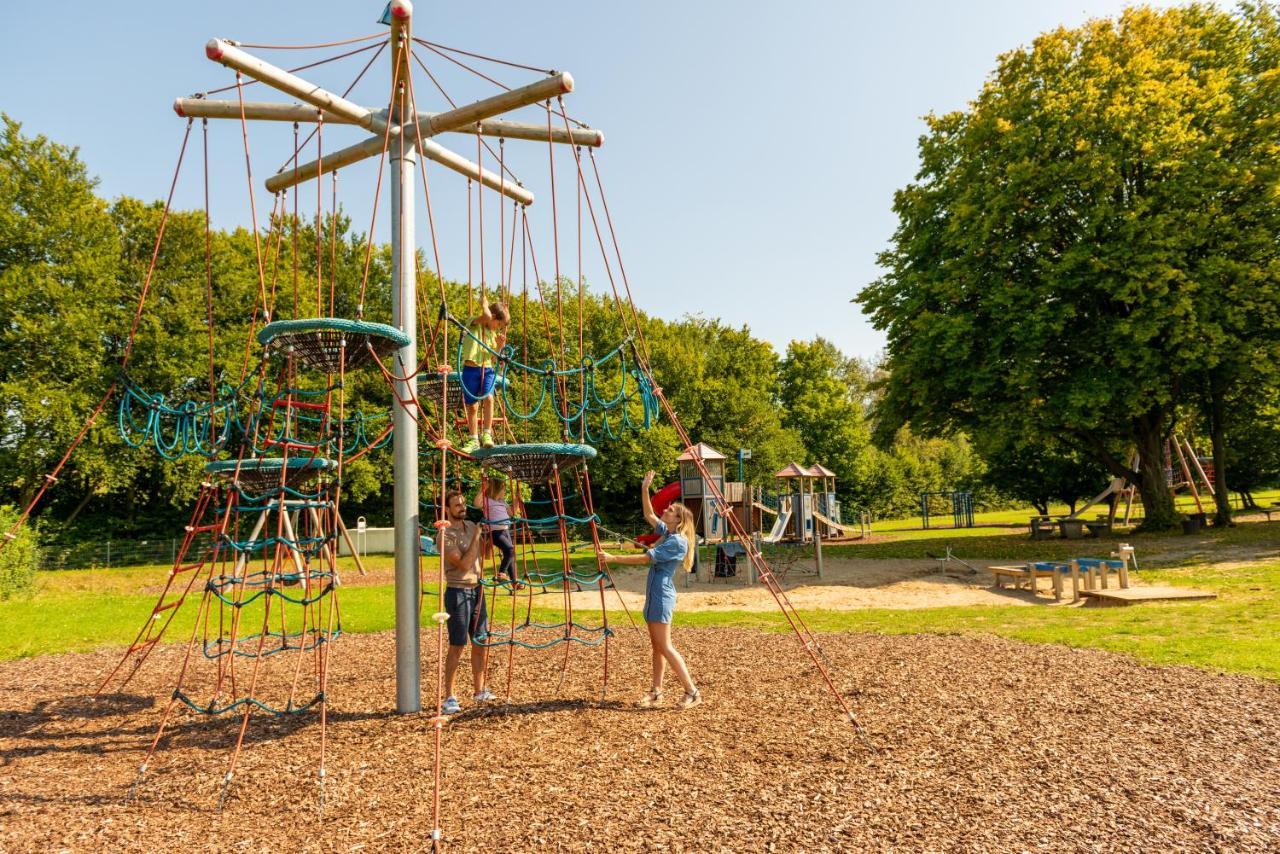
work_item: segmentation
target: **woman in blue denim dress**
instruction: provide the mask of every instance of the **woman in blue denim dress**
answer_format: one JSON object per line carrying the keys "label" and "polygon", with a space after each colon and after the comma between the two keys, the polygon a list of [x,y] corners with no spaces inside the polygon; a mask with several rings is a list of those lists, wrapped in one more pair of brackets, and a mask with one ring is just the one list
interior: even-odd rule
{"label": "woman in blue denim dress", "polygon": [[681,709],[697,705],[701,700],[699,691],[692,681],[684,659],[671,643],[670,630],[676,599],[675,575],[678,569],[688,572],[693,562],[696,537],[692,513],[685,505],[675,502],[668,506],[660,518],[653,511],[650,495],[654,472],[649,470],[642,481],[641,502],[645,517],[660,539],[642,555],[616,555],[600,552],[603,562],[625,565],[649,565],[643,614],[650,635],[652,654],[652,687],[637,704],[644,709],[661,705],[663,680],[668,663],[683,686],[686,692],[677,705]]}

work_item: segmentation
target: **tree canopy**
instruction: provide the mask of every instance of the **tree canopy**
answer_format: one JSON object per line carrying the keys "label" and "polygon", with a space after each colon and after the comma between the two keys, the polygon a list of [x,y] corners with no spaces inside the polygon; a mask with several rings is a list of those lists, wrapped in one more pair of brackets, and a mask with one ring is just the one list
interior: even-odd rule
{"label": "tree canopy", "polygon": [[[1119,17],[1043,34],[1029,47],[1007,53],[968,110],[929,117],[916,180],[894,196],[899,226],[880,262],[887,272],[857,297],[889,339],[882,417],[934,435],[956,430],[993,435],[992,445],[1044,439],[1069,442],[1140,487],[1148,524],[1161,527],[1173,521],[1172,501],[1161,470],[1162,444],[1202,374],[1275,331],[1280,282],[1277,241],[1274,64],[1264,71],[1259,58],[1276,55],[1275,13],[1269,6],[1244,6],[1235,14],[1200,4],[1165,10],[1130,8]],[[1141,454],[1137,472],[1126,464],[1130,447]]]}

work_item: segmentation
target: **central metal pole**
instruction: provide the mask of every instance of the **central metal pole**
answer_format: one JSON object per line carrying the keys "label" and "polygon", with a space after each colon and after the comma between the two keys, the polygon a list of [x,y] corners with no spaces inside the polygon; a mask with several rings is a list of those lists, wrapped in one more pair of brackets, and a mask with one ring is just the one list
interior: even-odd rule
{"label": "central metal pole", "polygon": [[[393,455],[396,651],[396,706],[398,713],[415,713],[421,711],[420,668],[419,507],[418,432],[414,405],[394,403]],[[414,171],[416,167],[415,147],[392,139],[389,146],[391,167],[392,323],[408,336],[410,343],[400,349],[394,365],[397,376],[411,375],[417,367],[416,249],[414,222]],[[392,56],[393,80],[398,87],[393,99],[397,114],[406,110],[407,57],[402,57],[401,47],[409,38],[411,5],[403,0],[392,3]],[[398,401],[416,400],[417,379],[397,380],[394,387]]]}

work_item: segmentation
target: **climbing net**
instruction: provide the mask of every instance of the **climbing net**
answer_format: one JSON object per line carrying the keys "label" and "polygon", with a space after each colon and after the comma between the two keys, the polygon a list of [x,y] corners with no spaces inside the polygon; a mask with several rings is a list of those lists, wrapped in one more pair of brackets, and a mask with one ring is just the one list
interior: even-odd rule
{"label": "climbing net", "polygon": [[[653,374],[651,357],[623,261],[592,145],[603,138],[567,114],[561,95],[537,104],[546,129],[479,123],[461,131],[475,135],[475,179],[466,179],[467,277],[451,292],[444,275],[426,158],[418,158],[429,238],[425,260],[412,252],[417,305],[430,308],[393,326],[365,318],[384,170],[392,155],[404,160],[408,130],[381,132],[377,184],[358,287],[347,293],[336,284],[337,170],[325,165],[325,111],[316,111],[314,130],[303,140],[295,119],[293,154],[279,172],[303,173],[302,155],[315,153],[315,271],[303,270],[298,249],[301,194],[296,186],[275,192],[266,230],[258,227],[244,79],[239,71],[230,90],[243,142],[258,291],[239,368],[216,370],[211,271],[206,269],[209,336],[209,374],[183,386],[208,384],[207,398],[149,392],[129,376],[129,364],[194,121],[188,118],[174,176],[116,379],[18,522],[23,523],[117,391],[117,427],[124,442],[171,459],[192,455],[207,459],[204,481],[164,590],[132,645],[98,689],[127,683],[151,654],[187,598],[200,600],[175,687],[134,786],[140,784],[176,714],[240,714],[240,726],[218,803],[226,800],[252,715],[319,715],[321,803],[324,785],[329,649],[341,634],[339,540],[346,534],[340,511],[344,470],[351,462],[391,441],[393,413],[407,414],[419,427],[421,468],[419,581],[436,641],[434,737],[435,841],[439,841],[445,650],[445,557],[431,554],[434,538],[451,526],[442,498],[450,487],[462,485],[486,498],[491,478],[503,478],[515,509],[507,523],[518,546],[517,571],[502,580],[491,569],[480,583],[491,604],[479,643],[506,653],[506,699],[511,700],[516,650],[560,650],[562,685],[574,647],[600,647],[602,698],[608,687],[611,627],[607,608],[612,580],[599,555],[602,530],[592,495],[590,467],[600,445],[649,428],[664,414],[686,447],[694,446]],[[405,126],[425,141],[414,82],[425,78],[453,109],[458,106],[424,56],[506,91],[514,91],[472,62],[547,74],[554,73],[417,39],[370,37],[340,43],[365,45],[293,70],[371,54],[341,98],[348,96],[380,55],[391,54],[393,95],[383,115],[412,116]],[[466,432],[460,383],[465,353],[477,348],[495,367],[495,447],[464,454],[455,440]],[[715,500],[817,670],[854,726],[858,720],[828,673],[814,636],[694,455]],[[508,190],[523,186],[507,160],[506,134],[546,144],[549,222],[532,227],[528,204]],[[349,371],[374,371],[391,390],[391,410],[347,412]],[[492,299],[505,303],[512,315],[507,342],[495,347],[475,335],[474,317]],[[588,311],[584,253],[589,248],[607,284],[598,310]],[[566,157],[576,213],[570,230],[560,220]],[[327,248],[321,177],[332,174]],[[550,269],[539,269],[535,236],[551,244]],[[575,607],[573,594],[592,590],[599,608]],[[202,122],[208,230],[208,119]],[[594,560],[574,561],[575,541],[590,544]],[[354,307],[354,317],[337,317],[339,305]],[[563,259],[576,249],[576,271]]]}

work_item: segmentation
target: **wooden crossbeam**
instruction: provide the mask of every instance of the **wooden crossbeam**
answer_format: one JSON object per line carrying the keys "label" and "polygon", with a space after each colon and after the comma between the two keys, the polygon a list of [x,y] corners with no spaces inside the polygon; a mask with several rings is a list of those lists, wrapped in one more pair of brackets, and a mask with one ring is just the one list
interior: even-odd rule
{"label": "wooden crossbeam", "polygon": [[[448,130],[447,132],[482,136],[576,145],[597,148],[604,144],[604,132],[593,128],[564,128],[554,124],[550,129],[545,125],[501,119],[484,119],[476,123]],[[245,102],[243,106],[245,120],[315,123],[323,111],[325,124],[353,125],[349,119],[307,105],[265,102]],[[241,106],[239,101],[198,98],[176,98],[173,106],[175,113],[185,118],[241,119]],[[422,111],[419,115],[424,122],[443,114]],[[380,110],[377,114],[385,118],[386,110]]]}

